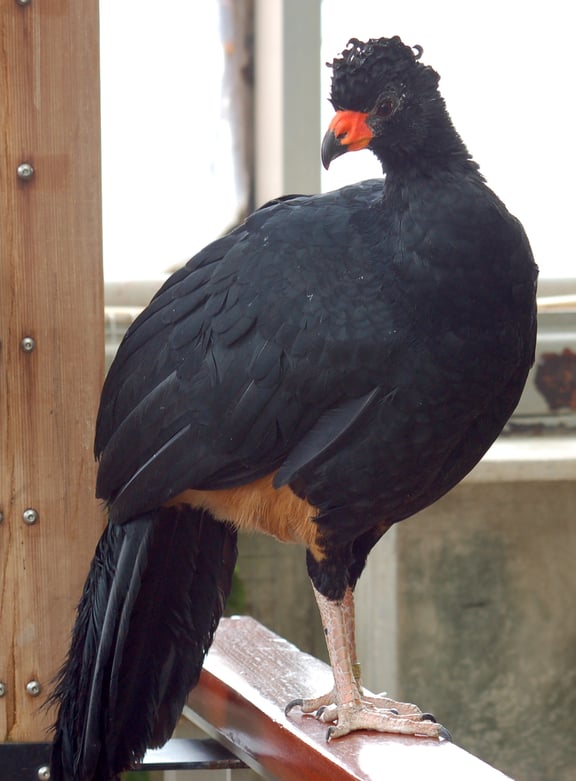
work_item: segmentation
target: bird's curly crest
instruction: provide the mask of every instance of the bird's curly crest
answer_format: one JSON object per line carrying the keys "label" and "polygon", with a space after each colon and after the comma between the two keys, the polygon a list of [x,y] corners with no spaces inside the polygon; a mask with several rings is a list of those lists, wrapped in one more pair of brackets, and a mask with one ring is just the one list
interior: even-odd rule
{"label": "bird's curly crest", "polygon": [[439,80],[438,74],[430,67],[419,62],[423,50],[421,46],[410,47],[404,44],[398,36],[390,38],[369,39],[366,43],[354,38],[350,39],[346,49],[327,66],[333,69],[333,75],[330,100],[336,110],[343,109],[361,111],[367,111],[372,107],[383,85],[392,81],[402,83],[415,80],[423,83],[420,88],[436,90]]}

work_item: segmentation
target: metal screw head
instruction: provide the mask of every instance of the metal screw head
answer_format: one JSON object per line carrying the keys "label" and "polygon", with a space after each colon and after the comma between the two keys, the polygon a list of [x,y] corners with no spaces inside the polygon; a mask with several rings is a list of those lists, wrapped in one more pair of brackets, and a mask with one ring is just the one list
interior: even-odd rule
{"label": "metal screw head", "polygon": [[50,772],[50,768],[47,766],[42,766],[38,768],[37,774],[37,778],[41,781],[50,781],[51,776]]}
{"label": "metal screw head", "polygon": [[0,697],[4,697],[6,695],[6,691],[7,691],[6,685],[4,682],[0,682]]}
{"label": "metal screw head", "polygon": [[4,513],[0,511],[0,525],[4,520]]}
{"label": "metal screw head", "polygon": [[21,348],[24,352],[31,352],[35,349],[36,343],[33,337],[27,336],[22,339],[20,344]]}
{"label": "metal screw head", "polygon": [[39,516],[38,512],[32,508],[28,508],[23,512],[22,517],[25,523],[29,525],[32,525],[38,522]]}
{"label": "metal screw head", "polygon": [[42,688],[40,683],[35,680],[31,680],[26,685],[26,690],[29,695],[33,697],[39,696]]}
{"label": "metal screw head", "polygon": [[16,3],[19,5],[24,6],[30,4],[31,0],[16,0]]}
{"label": "metal screw head", "polygon": [[22,180],[29,180],[33,177],[35,172],[32,163],[24,162],[19,165],[17,169],[17,173],[18,177]]}

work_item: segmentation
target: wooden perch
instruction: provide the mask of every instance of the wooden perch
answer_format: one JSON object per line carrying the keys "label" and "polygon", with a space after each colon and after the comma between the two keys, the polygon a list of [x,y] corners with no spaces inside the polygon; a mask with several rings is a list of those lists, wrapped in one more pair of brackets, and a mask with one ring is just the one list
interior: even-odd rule
{"label": "wooden perch", "polygon": [[323,693],[332,687],[331,670],[326,664],[304,653],[251,618],[244,617],[221,620],[199,683],[189,696],[185,715],[229,748],[264,778],[286,781],[343,781],[347,779],[369,780],[393,777],[395,772],[405,779],[425,778],[430,781],[505,781],[508,777],[451,743],[432,739],[359,732],[329,743],[325,739],[327,727],[311,717],[304,717],[296,708],[286,718],[284,711],[285,704],[296,697]]}

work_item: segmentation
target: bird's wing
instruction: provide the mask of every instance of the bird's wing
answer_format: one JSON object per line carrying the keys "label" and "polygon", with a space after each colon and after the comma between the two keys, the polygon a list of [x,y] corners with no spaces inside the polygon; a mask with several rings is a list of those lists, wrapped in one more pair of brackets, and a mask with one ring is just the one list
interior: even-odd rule
{"label": "bird's wing", "polygon": [[[514,257],[522,264],[530,257],[523,236],[497,203],[474,183],[432,191],[409,212],[382,208],[383,182],[376,179],[326,194],[275,202],[253,214],[244,224],[206,248],[168,281],[128,332],[105,383],[97,425],[96,450],[101,459],[96,493],[108,502],[112,520],[122,521],[165,502],[186,490],[236,487],[276,471],[275,485],[287,483],[319,507],[325,502],[325,486],[330,486],[330,502],[349,502],[349,459],[354,459],[356,491],[389,497],[388,515],[395,518],[407,495],[427,497],[448,489],[463,473],[430,489],[425,482],[415,488],[411,464],[418,463],[430,482],[437,481],[449,457],[459,458],[459,446],[487,404],[503,405],[502,420],[511,412],[504,389],[524,359],[523,324],[504,315],[513,304]],[[448,199],[455,217],[440,224],[435,211],[441,198]],[[475,436],[485,450],[498,427]],[[463,272],[461,257],[475,259]],[[330,462],[330,476],[322,471]]]}
{"label": "bird's wing", "polygon": [[[285,482],[295,468],[329,448],[374,400],[385,377],[384,366],[388,347],[381,334],[387,323],[373,321],[391,311],[373,306],[381,294],[380,281],[371,266],[370,236],[359,237],[362,226],[349,223],[351,199],[361,199],[364,207],[381,195],[382,182],[371,182],[349,191],[277,202],[257,212],[232,233],[210,245],[167,282],[127,333],[105,382],[97,424],[95,450],[100,459],[97,493],[111,505],[112,516],[121,519],[164,501],[189,487],[212,488],[241,484],[278,468],[292,454],[281,474]],[[357,258],[342,257],[343,234],[357,244]]]}

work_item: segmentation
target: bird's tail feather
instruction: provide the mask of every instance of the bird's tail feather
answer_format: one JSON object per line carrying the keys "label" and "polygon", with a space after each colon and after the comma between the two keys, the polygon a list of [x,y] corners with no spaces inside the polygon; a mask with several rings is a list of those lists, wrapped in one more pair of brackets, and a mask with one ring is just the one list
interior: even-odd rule
{"label": "bird's tail feather", "polygon": [[51,769],[52,781],[107,781],[142,758],[146,748],[160,746],[171,736],[188,692],[197,682],[201,667],[229,593],[236,556],[236,532],[229,526],[215,521],[207,512],[187,507],[169,507],[150,513],[123,525],[109,524],[98,544],[78,610],[69,655],[61,671],[51,700],[58,705]]}

